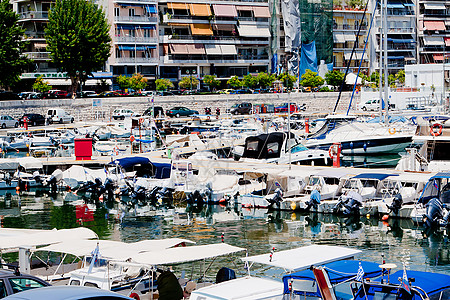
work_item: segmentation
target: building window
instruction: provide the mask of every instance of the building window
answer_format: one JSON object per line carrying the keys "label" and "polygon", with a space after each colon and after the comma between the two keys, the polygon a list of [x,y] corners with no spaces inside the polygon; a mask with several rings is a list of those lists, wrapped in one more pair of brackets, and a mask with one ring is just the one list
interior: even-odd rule
{"label": "building window", "polygon": [[116,7],[114,9],[114,15],[116,16],[120,16],[120,8]]}
{"label": "building window", "polygon": [[134,8],[130,8],[129,11],[129,15],[130,17],[135,16],[135,9]]}

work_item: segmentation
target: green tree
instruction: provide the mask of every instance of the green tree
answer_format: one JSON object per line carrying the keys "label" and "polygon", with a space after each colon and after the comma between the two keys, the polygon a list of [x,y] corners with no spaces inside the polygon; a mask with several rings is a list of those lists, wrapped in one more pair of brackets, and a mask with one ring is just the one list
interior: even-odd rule
{"label": "green tree", "polygon": [[62,71],[67,73],[71,80],[72,84],[72,92],[75,93],[78,88],[80,78],[76,73],[85,71],[88,76],[94,71],[101,69],[108,58],[110,54],[111,42],[111,38],[109,34],[109,26],[102,8],[92,1],[78,0],[56,0],[55,4],[49,12],[49,20],[45,30],[47,43],[47,49],[50,53],[53,63]]}
{"label": "green tree", "polygon": [[344,73],[341,72],[337,70],[332,70],[334,71],[330,71],[325,74],[325,79],[327,83],[328,84],[333,86],[336,88],[341,85],[344,80]]}
{"label": "green tree", "polygon": [[242,85],[248,88],[255,88],[258,84],[258,82],[257,77],[250,74],[246,74],[248,75],[245,75],[242,82],[240,83],[244,84]]}
{"label": "green tree", "polygon": [[388,83],[390,87],[395,88],[396,86],[396,78],[394,74],[389,74],[388,77]]}
{"label": "green tree", "polygon": [[273,81],[277,80],[275,74],[269,74],[265,72],[260,72],[257,76],[257,78],[258,84],[260,88],[266,88],[272,85]]}
{"label": "green tree", "polygon": [[130,87],[136,91],[139,91],[147,87],[147,82],[148,80],[143,75],[139,73],[135,73],[130,79]]}
{"label": "green tree", "polygon": [[220,86],[220,81],[216,79],[216,76],[214,75],[205,75],[203,78],[203,83],[208,86],[210,90],[213,90],[219,86]]}
{"label": "green tree", "polygon": [[324,84],[324,79],[319,76],[318,75],[317,73],[307,69],[305,73],[301,76],[302,80],[300,82],[301,85],[305,87],[313,87],[311,88],[317,87]]}
{"label": "green tree", "polygon": [[[287,73],[287,72],[283,72],[285,73],[280,74],[277,79],[281,81],[287,88],[292,89],[294,84],[297,80],[297,77],[294,76]],[[309,71],[308,69],[307,71]]]}
{"label": "green tree", "polygon": [[401,70],[396,73],[395,78],[401,85],[404,85],[405,81],[405,71],[403,70]]}
{"label": "green tree", "polygon": [[41,76],[37,77],[32,87],[33,89],[38,91],[42,93],[45,92],[46,92],[52,89],[52,86],[50,86],[48,81],[44,81],[42,74]]}
{"label": "green tree", "polygon": [[238,88],[242,86],[242,83],[237,76],[234,76],[230,78],[227,82],[227,84],[234,88]]}
{"label": "green tree", "polygon": [[164,91],[170,88],[174,88],[174,86],[172,82],[168,79],[162,78],[163,79],[159,79],[155,80],[156,88],[156,90],[160,91]]}
{"label": "green tree", "polygon": [[196,77],[190,76],[185,76],[187,77],[183,77],[182,80],[178,83],[179,87],[183,88],[184,89],[196,89],[199,83],[199,81]]}
{"label": "green tree", "polygon": [[118,84],[122,91],[125,89],[129,88],[131,85],[131,78],[124,75],[119,75],[116,79],[117,84]]}
{"label": "green tree", "polygon": [[19,76],[27,65],[32,62],[22,54],[25,49],[26,44],[22,41],[24,30],[17,23],[19,16],[11,10],[9,0],[0,0],[0,87],[7,88],[20,80]]}

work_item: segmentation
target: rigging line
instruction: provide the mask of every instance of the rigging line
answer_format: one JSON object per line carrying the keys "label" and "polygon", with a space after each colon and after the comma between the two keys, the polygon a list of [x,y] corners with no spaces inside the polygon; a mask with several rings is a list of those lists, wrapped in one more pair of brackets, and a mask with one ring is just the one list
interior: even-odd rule
{"label": "rigging line", "polygon": [[[358,70],[354,85],[352,90],[352,94],[350,100],[349,106],[347,110],[346,115],[348,115],[351,107],[358,79],[360,72],[364,55],[365,54],[369,38],[369,36],[373,23],[375,15],[375,12],[378,4],[378,0],[377,0],[374,7],[374,11],[373,11],[371,20],[367,35],[362,54]],[[345,78],[344,76],[344,80],[345,82]]]}
{"label": "rigging line", "polygon": [[[349,62],[347,65],[343,80],[341,84],[337,100],[335,106],[333,110],[333,113],[335,113],[338,105],[340,101],[341,96],[345,83],[346,77],[349,71],[350,66],[353,56],[353,54],[355,51],[358,40],[363,24],[363,23],[367,10],[369,2],[368,0],[365,6],[364,12],[361,18],[361,20],[359,24],[358,30],[350,57]],[[378,4],[378,0],[377,0],[377,2]]]}

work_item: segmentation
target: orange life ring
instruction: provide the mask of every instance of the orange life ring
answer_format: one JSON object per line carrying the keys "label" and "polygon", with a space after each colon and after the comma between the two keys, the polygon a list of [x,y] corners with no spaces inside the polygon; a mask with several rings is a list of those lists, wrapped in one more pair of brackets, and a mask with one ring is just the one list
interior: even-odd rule
{"label": "orange life ring", "polygon": [[128,297],[136,300],[140,300],[140,298],[138,294],[136,293],[131,293]]}
{"label": "orange life ring", "polygon": [[139,124],[143,124],[144,123],[144,119],[143,118],[139,118]]}
{"label": "orange life ring", "polygon": [[[442,133],[443,128],[442,124],[436,123],[432,125],[430,129],[430,134],[433,136],[440,136]],[[437,131],[434,129],[438,129]]]}
{"label": "orange life ring", "polygon": [[335,145],[331,145],[328,152],[329,153],[329,157],[332,158],[334,158],[335,155],[337,155],[337,151],[334,146]]}
{"label": "orange life ring", "polygon": [[208,114],[207,119],[209,122],[210,120],[210,116]]}
{"label": "orange life ring", "polygon": [[390,132],[388,133],[392,135],[396,133],[396,128],[389,128],[388,132]]}
{"label": "orange life ring", "polygon": [[129,142],[134,142],[135,140],[135,138],[132,134],[129,139],[131,141]]}

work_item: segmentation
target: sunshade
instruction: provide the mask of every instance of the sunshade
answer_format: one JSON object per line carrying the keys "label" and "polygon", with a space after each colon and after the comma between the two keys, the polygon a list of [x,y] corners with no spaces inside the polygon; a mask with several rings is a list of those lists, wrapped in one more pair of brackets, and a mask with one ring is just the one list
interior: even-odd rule
{"label": "sunshade", "polygon": [[278,252],[275,251],[270,260],[270,253],[248,257],[240,258],[244,261],[259,263],[294,271],[303,270],[308,268],[313,265],[321,265],[335,261],[350,258],[361,252],[362,251],[338,246],[319,245],[311,245]]}
{"label": "sunshade", "polygon": [[244,248],[229,245],[225,243],[221,243],[219,244],[213,244],[196,246],[172,248],[162,251],[146,252],[138,254],[132,257],[132,262],[145,265],[160,265],[180,263],[195,261],[220,256],[231,254],[245,250]]}
{"label": "sunshade", "polygon": [[381,181],[385,179],[390,176],[398,176],[398,174],[394,174],[376,173],[365,173],[352,177],[355,179],[376,179]]}

